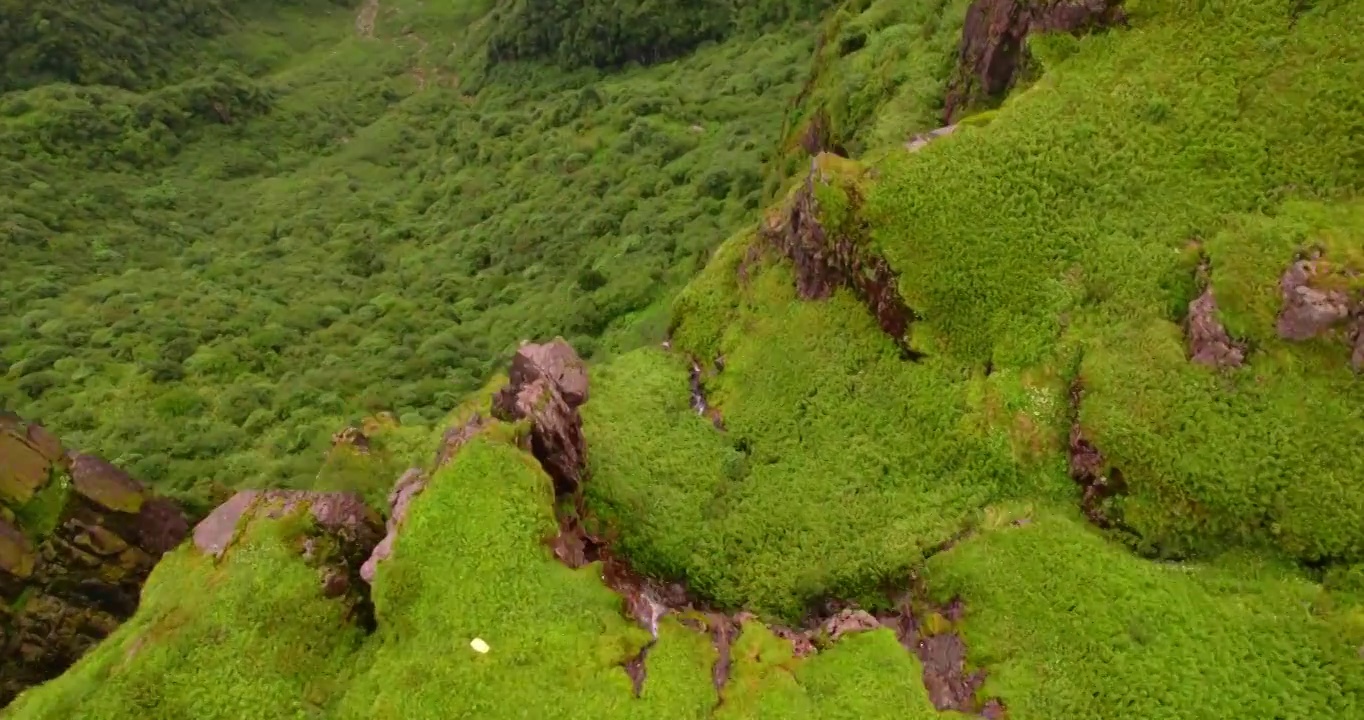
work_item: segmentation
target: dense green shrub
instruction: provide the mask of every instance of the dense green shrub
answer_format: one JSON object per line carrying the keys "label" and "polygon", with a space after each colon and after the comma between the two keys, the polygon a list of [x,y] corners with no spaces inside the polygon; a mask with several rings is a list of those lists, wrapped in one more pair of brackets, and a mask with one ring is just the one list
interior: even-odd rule
{"label": "dense green shrub", "polygon": [[549,59],[566,68],[586,66],[609,67],[630,63],[649,64],[678,57],[705,42],[721,40],[737,28],[762,29],[795,19],[816,16],[832,0],[523,0],[506,0],[493,15],[496,25],[488,42],[488,54],[492,60]]}

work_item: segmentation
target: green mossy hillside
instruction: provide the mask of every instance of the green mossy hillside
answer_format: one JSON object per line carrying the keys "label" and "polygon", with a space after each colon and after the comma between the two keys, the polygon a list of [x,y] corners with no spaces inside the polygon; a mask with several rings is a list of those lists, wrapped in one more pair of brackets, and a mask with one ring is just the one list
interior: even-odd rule
{"label": "green mossy hillside", "polygon": [[[1364,54],[1341,40],[1364,27],[1354,4],[1322,5],[1299,13],[1283,2],[1203,3],[1147,2],[1131,6],[1131,29],[1084,38],[1043,36],[1033,48],[1048,72],[1033,86],[1004,104],[987,127],[968,129],[916,153],[887,157],[867,205],[875,243],[900,275],[900,291],[922,318],[915,332],[931,341],[931,352],[973,368],[1077,370],[1086,393],[1078,416],[1086,434],[1128,484],[1129,498],[1116,501],[1145,551],[1173,555],[1214,551],[1239,543],[1276,546],[1307,561],[1356,560],[1364,553],[1364,466],[1353,448],[1364,437],[1363,396],[1343,345],[1288,344],[1274,336],[1279,277],[1297,253],[1321,245],[1342,263],[1358,262],[1364,221],[1358,202],[1343,202],[1364,184],[1359,141]],[[1251,343],[1248,366],[1221,374],[1188,362],[1179,325],[1196,290],[1193,244],[1205,251],[1216,296],[1232,334]]]}
{"label": "green mossy hillside", "polygon": [[[592,479],[586,492],[596,511],[619,536],[620,547],[642,571],[686,578],[692,589],[728,607],[746,607],[798,621],[809,604],[831,596],[874,600],[886,584],[903,580],[928,552],[973,524],[983,505],[1025,492],[1064,496],[1070,486],[1055,462],[1036,462],[1018,453],[1006,434],[986,432],[968,419],[982,383],[936,360],[908,364],[852,294],[842,290],[826,302],[797,301],[789,268],[770,257],[749,263],[742,283],[731,260],[743,260],[755,239],[738,235],[678,302],[685,310],[674,340],[682,347],[705,348],[708,400],[723,412],[723,433],[690,408],[687,357],[643,348],[596,371],[592,401],[583,408]],[[1040,437],[1058,420],[1043,407],[1033,407]],[[718,306],[717,286],[728,286],[733,307]],[[710,366],[718,355],[725,369],[717,374]]]}
{"label": "green mossy hillside", "polygon": [[675,0],[666,3],[647,0],[504,0],[491,16],[492,28],[487,47],[488,59],[498,62],[517,60],[548,60],[568,69],[586,66],[611,67],[632,63],[646,65],[678,57],[704,43],[722,40],[737,32],[750,32],[818,16],[834,0]]}
{"label": "green mossy hillside", "polygon": [[859,0],[842,4],[825,19],[805,83],[788,110],[783,131],[784,162],[769,180],[774,185],[804,170],[802,160],[812,143],[822,150],[836,150],[850,158],[897,149],[914,134],[939,126],[947,83],[953,68],[969,1],[904,3],[891,0]]}

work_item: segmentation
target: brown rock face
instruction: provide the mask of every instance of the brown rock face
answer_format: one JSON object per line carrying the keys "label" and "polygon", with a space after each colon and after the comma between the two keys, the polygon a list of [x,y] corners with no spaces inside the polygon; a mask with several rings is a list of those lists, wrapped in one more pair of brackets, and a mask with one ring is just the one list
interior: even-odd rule
{"label": "brown rock face", "polygon": [[[847,229],[834,237],[827,233],[820,220],[820,210],[815,191],[821,173],[815,160],[804,186],[779,220],[764,229],[764,237],[791,260],[795,267],[797,294],[804,299],[821,299],[829,297],[838,286],[846,286],[856,293],[876,319],[880,327],[897,345],[906,359],[916,359],[919,355],[908,346],[906,334],[915,315],[899,294],[896,275],[884,259],[869,252],[863,238],[855,237],[858,229]],[[861,202],[854,188],[846,188],[851,209]]]}
{"label": "brown rock face", "polygon": [[1120,7],[1122,0],[975,0],[969,7],[958,51],[957,67],[947,93],[944,112],[944,124],[951,125],[963,109],[985,98],[1000,96],[1012,86],[1026,56],[1025,40],[1029,34],[1036,32],[1063,32],[1080,33],[1124,22],[1124,15]]}
{"label": "brown rock face", "polygon": [[1280,286],[1283,303],[1276,327],[1278,334],[1285,339],[1300,341],[1320,336],[1340,325],[1351,316],[1352,304],[1348,295],[1340,290],[1314,288],[1314,281],[1322,274],[1319,260],[1301,260],[1291,265],[1281,278]]}
{"label": "brown rock face", "polygon": [[1245,359],[1245,348],[1232,339],[1218,318],[1216,301],[1211,286],[1189,304],[1186,331],[1189,351],[1192,361],[1213,368],[1233,368],[1241,366]]}
{"label": "brown rock face", "polygon": [[119,468],[91,454],[66,454],[56,438],[39,426],[6,414],[0,418],[0,471],[8,481],[6,489],[22,488],[26,494],[3,493],[3,500],[20,520],[18,524],[0,519],[0,657],[0,705],[5,704],[26,687],[56,677],[136,610],[142,584],[161,555],[179,545],[188,534],[188,522],[178,505],[153,495]]}
{"label": "brown rock face", "polygon": [[194,543],[199,550],[220,560],[229,554],[242,530],[256,519],[278,519],[307,512],[313,522],[298,548],[305,561],[318,569],[319,584],[325,596],[340,599],[348,604],[352,621],[371,631],[374,626],[373,609],[369,599],[368,586],[362,577],[362,570],[383,535],[383,527],[377,514],[366,506],[360,495],[343,492],[277,491],[241,491],[217,508],[194,529]]}
{"label": "brown rock face", "polygon": [[39,425],[24,423],[18,416],[8,412],[0,411],[0,503],[17,506],[27,503],[39,489],[47,485],[54,471],[63,470],[68,463],[63,449],[56,438]]}
{"label": "brown rock face", "polygon": [[[949,629],[934,632],[925,627],[908,602],[904,600],[896,613],[880,618],[882,626],[894,629],[903,647],[919,658],[923,668],[923,681],[932,703],[940,711],[952,710],[994,719],[1006,717],[1004,705],[998,698],[982,699],[976,695],[986,678],[986,670],[967,671],[967,647],[957,630]],[[960,621],[964,613],[963,602],[955,599],[945,606],[932,610],[952,627]]]}
{"label": "brown rock face", "polygon": [[588,379],[585,366],[574,350],[561,337],[544,345],[526,344],[519,349],[512,363],[508,385],[494,396],[493,411],[499,418],[511,421],[526,419],[532,420],[531,439],[532,453],[554,481],[559,494],[573,494],[580,486],[586,458],[586,449],[578,407],[588,398]]}

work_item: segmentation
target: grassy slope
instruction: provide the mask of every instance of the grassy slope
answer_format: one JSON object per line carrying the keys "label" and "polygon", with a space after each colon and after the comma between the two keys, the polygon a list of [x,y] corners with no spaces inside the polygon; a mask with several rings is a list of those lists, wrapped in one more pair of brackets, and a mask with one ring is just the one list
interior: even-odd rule
{"label": "grassy slope", "polygon": [[[674,63],[610,74],[561,72],[531,64],[488,71],[473,60],[487,3],[465,2],[434,8],[401,0],[380,5],[374,38],[356,35],[356,10],[318,1],[280,8],[240,7],[235,31],[207,44],[185,83],[138,94],[102,87],[47,86],[0,99],[0,181],[6,189],[6,263],[0,275],[0,404],[45,421],[75,445],[106,454],[163,489],[200,490],[211,483],[308,485],[333,431],[363,413],[388,408],[408,423],[436,421],[474,388],[521,338],[565,333],[586,353],[607,330],[606,350],[638,344],[635,321],[663,323],[659,304],[761,200],[761,169],[810,49],[807,29],[706,48]],[[141,107],[174,108],[185,90],[225,62],[231,84],[261,106],[234,107],[237,122],[221,126],[210,109],[172,128],[141,125]]]}

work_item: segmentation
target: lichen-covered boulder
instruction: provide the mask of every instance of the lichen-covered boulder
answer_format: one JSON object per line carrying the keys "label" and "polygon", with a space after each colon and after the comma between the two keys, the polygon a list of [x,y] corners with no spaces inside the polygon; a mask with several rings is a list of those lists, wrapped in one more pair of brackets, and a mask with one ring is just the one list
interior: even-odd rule
{"label": "lichen-covered boulder", "polygon": [[67,461],[60,443],[54,436],[39,425],[25,423],[17,416],[11,413],[0,411],[0,504],[21,505],[27,502],[50,481],[54,470],[64,467]]}

